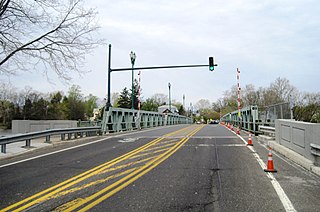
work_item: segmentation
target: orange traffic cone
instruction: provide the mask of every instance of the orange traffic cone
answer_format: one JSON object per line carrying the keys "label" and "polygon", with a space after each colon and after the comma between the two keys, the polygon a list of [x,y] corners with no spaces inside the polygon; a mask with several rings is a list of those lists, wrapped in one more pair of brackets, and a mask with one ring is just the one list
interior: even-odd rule
{"label": "orange traffic cone", "polygon": [[252,140],[252,136],[250,132],[249,131],[249,136],[248,140],[247,145],[252,146],[253,146]]}
{"label": "orange traffic cone", "polygon": [[273,149],[269,148],[268,158],[267,169],[264,169],[265,172],[276,172],[278,171],[274,169],[274,166],[272,156],[272,150]]}
{"label": "orange traffic cone", "polygon": [[236,130],[236,134],[239,135],[240,135],[240,130],[239,125]]}
{"label": "orange traffic cone", "polygon": [[227,126],[228,128],[229,130],[230,128],[230,124],[229,122]]}

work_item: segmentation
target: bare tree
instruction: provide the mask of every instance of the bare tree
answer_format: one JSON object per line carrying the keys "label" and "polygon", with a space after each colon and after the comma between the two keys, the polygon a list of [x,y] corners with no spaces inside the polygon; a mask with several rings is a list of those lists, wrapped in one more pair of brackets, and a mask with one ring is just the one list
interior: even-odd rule
{"label": "bare tree", "polygon": [[207,109],[211,108],[211,104],[209,100],[207,99],[200,99],[200,100],[196,102],[195,107],[197,110]]}
{"label": "bare tree", "polygon": [[270,88],[275,94],[278,102],[288,102],[296,92],[297,89],[293,86],[290,83],[288,79],[279,77],[279,78],[276,79],[275,82],[271,83]]}
{"label": "bare tree", "polygon": [[11,84],[0,82],[0,100],[14,101],[13,100],[16,95],[17,95],[16,91],[16,87],[15,89]]}
{"label": "bare tree", "polygon": [[249,84],[247,85],[246,85],[244,89],[241,90],[242,95],[242,99],[244,103],[244,106],[254,105],[257,104],[258,100],[257,93],[254,86],[255,85]]}
{"label": "bare tree", "polygon": [[168,96],[164,94],[160,93],[155,93],[157,94],[154,94],[151,98],[155,100],[155,102],[159,105],[163,105],[168,102]]}
{"label": "bare tree", "polygon": [[117,102],[120,96],[119,92],[113,92],[111,95],[111,104],[113,105],[117,105]]}
{"label": "bare tree", "polygon": [[70,73],[75,71],[81,73],[79,66],[83,63],[84,55],[103,41],[95,38],[94,34],[98,28],[95,21],[96,13],[93,9],[85,9],[82,0],[0,0],[0,74],[13,74],[20,70],[27,71],[40,70],[48,74],[49,67],[55,71],[60,78],[65,79],[70,79]]}

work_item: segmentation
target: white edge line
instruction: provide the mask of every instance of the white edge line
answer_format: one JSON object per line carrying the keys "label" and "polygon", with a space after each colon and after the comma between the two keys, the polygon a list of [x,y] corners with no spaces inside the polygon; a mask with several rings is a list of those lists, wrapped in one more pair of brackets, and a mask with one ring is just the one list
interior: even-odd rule
{"label": "white edge line", "polygon": [[[296,212],[296,211],[292,203],[281,186],[272,173],[268,172],[266,172],[266,176],[270,179],[271,183],[275,190],[282,204],[287,212]],[[257,154],[252,146],[246,146],[253,152],[254,156],[263,170],[266,168],[266,165],[262,160],[258,154]],[[246,144],[248,143],[241,136],[230,130],[231,132],[235,134]]]}
{"label": "white edge line", "polygon": [[10,163],[3,165],[0,166],[0,168],[17,164],[28,161],[39,158],[47,156],[58,153],[66,151],[80,147],[88,145],[95,143],[112,138],[113,137],[109,137],[105,138],[94,141],[88,143],[82,144],[75,146],[63,149],[48,153],[40,155],[33,157],[18,161]]}

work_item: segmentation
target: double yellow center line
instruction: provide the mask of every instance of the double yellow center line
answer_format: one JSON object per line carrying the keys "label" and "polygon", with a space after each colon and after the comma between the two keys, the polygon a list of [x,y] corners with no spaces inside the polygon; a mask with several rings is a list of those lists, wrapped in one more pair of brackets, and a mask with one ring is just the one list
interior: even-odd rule
{"label": "double yellow center line", "polygon": [[[0,211],[21,211],[25,210],[52,199],[60,197],[64,195],[98,183],[101,183],[113,178],[122,177],[117,181],[97,192],[85,198],[78,198],[57,208],[56,211],[86,211],[90,209],[108,198],[138,179],[142,176],[150,171],[173,154],[183,145],[188,141],[190,137],[197,133],[204,126],[196,126],[195,125],[167,134],[152,141],[130,152],[96,167],[83,173],[58,184],[10,206],[1,210]],[[126,164],[127,165],[118,166],[119,169],[127,166],[129,169],[104,179],[99,180],[76,188],[71,188],[71,187],[81,183],[91,177],[94,177],[103,173],[118,169],[113,166],[122,162],[131,160],[135,157],[144,155],[152,148],[158,149],[161,141],[170,137],[188,131],[190,132],[179,141],[172,143],[172,146],[168,145],[168,141],[165,141],[163,147],[164,147],[163,151],[157,150],[160,154],[156,156],[152,155],[148,158]],[[145,164],[139,167],[130,168],[130,164],[136,164],[146,162]]]}

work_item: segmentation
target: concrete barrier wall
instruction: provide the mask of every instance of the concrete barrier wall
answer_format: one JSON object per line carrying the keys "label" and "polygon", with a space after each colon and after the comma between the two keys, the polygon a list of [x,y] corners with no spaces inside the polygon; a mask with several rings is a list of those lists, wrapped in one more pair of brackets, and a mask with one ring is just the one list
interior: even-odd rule
{"label": "concrete barrier wall", "polygon": [[311,153],[311,144],[320,146],[320,124],[309,123],[282,119],[277,119],[275,122],[276,138],[276,142],[302,155],[306,158],[314,162],[316,162],[319,156]]}
{"label": "concrete barrier wall", "polygon": [[13,120],[12,123],[12,134],[25,133],[32,132],[41,131],[49,129],[68,128],[78,127],[77,126],[77,121],[63,120],[17,120]]}

